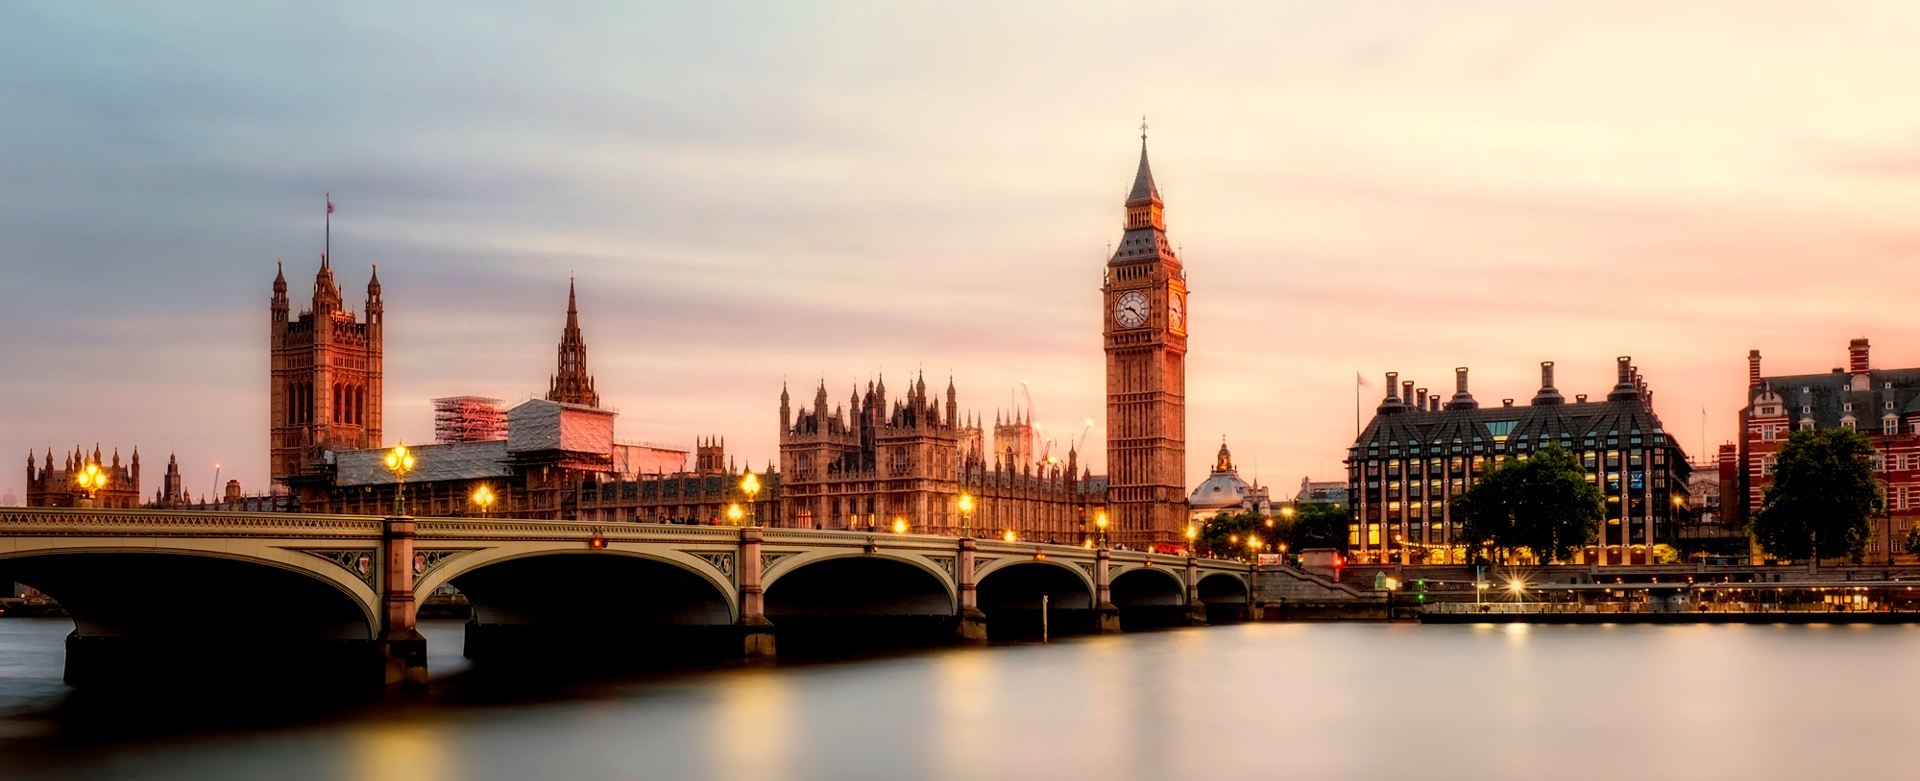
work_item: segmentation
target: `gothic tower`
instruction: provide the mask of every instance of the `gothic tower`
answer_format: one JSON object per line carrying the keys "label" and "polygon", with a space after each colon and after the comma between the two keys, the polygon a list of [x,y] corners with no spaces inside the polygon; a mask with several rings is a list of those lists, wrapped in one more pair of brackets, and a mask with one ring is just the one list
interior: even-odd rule
{"label": "gothic tower", "polygon": [[600,399],[594,388],[594,382],[586,367],[586,349],[579,325],[574,285],[570,280],[568,309],[566,323],[558,350],[558,370],[551,380],[550,390],[545,399],[551,401],[597,407]]}
{"label": "gothic tower", "polygon": [[1108,503],[1114,541],[1137,547],[1181,544],[1186,520],[1184,477],[1184,359],[1187,346],[1187,292],[1182,264],[1165,233],[1162,201],[1150,172],[1143,124],[1142,149],[1134,183],[1125,204],[1126,220],[1123,238],[1105,267],[1103,331],[1107,366],[1107,450],[1109,478]]}
{"label": "gothic tower", "polygon": [[368,284],[364,321],[344,308],[327,252],[322,253],[310,308],[292,318],[283,267],[276,275],[270,307],[271,378],[270,433],[271,474],[274,480],[283,483],[317,475],[331,451],[377,448],[382,445],[382,348],[383,306],[376,268]]}

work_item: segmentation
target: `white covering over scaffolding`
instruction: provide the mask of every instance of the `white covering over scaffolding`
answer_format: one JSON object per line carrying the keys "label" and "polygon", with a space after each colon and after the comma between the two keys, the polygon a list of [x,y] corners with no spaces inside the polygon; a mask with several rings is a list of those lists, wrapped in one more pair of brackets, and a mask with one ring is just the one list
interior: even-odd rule
{"label": "white covering over scaffolding", "polygon": [[507,417],[501,400],[476,396],[458,396],[433,399],[436,443],[469,442],[507,439]]}
{"label": "white covering over scaffolding", "polygon": [[614,443],[613,433],[615,413],[593,407],[535,399],[520,404],[508,411],[507,453],[520,453],[557,450],[580,453],[590,453],[611,457]]}

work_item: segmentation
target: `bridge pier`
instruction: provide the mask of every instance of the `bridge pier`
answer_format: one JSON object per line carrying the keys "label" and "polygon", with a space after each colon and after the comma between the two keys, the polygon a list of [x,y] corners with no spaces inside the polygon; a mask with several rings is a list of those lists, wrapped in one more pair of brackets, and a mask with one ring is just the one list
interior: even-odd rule
{"label": "bridge pier", "polygon": [[739,547],[740,615],[739,624],[742,630],[743,640],[742,653],[748,660],[771,659],[776,655],[775,633],[773,623],[766,617],[764,588],[762,584],[763,568],[762,546],[765,536],[761,527],[742,527]]}
{"label": "bridge pier", "polygon": [[1191,626],[1202,626],[1208,624],[1206,606],[1199,596],[1198,577],[1198,564],[1195,556],[1189,555],[1186,562],[1187,609],[1186,622]]}
{"label": "bridge pier", "polygon": [[402,516],[385,518],[382,543],[385,555],[381,576],[384,613],[382,630],[378,643],[384,664],[383,686],[389,690],[424,690],[428,683],[426,638],[417,630],[414,589],[413,542],[417,533],[414,518]]}
{"label": "bridge pier", "polygon": [[1109,550],[1103,547],[1096,550],[1095,587],[1095,612],[1098,632],[1102,634],[1116,634],[1122,632],[1119,608],[1112,602],[1110,569],[1111,559]]}
{"label": "bridge pier", "polygon": [[970,537],[963,537],[958,542],[959,549],[956,575],[959,589],[959,611],[956,617],[956,638],[962,645],[985,645],[988,641],[988,631],[985,613],[978,608],[978,595],[975,568],[977,541]]}

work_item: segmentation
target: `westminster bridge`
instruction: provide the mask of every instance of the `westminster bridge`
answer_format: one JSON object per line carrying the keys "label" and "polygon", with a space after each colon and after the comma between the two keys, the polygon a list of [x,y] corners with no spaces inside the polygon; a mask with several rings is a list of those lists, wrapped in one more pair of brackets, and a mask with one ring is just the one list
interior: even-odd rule
{"label": "westminster bridge", "polygon": [[66,679],[79,687],[165,681],[208,675],[241,679],[267,671],[295,669],[314,685],[416,687],[427,681],[425,640],[415,628],[419,598],[452,585],[472,605],[463,650],[473,660],[516,658],[570,666],[597,659],[695,653],[754,658],[847,637],[865,638],[879,644],[982,643],[1041,632],[1110,632],[1244,615],[1254,584],[1247,564],[1100,548],[874,532],[494,519],[32,508],[0,510],[0,581],[31,585],[59,602],[76,624],[67,640]]}

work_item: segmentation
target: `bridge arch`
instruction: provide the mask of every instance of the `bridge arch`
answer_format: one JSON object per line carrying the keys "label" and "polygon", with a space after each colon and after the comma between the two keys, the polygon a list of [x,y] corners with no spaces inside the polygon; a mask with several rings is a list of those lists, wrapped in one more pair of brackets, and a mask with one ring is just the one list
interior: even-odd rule
{"label": "bridge arch", "polygon": [[729,653],[738,615],[737,590],[711,564],[685,552],[613,547],[535,545],[501,547],[456,555],[422,577],[415,594],[421,599],[443,585],[451,585],[467,597],[472,613],[466,628],[465,655],[477,661],[544,661],[560,659],[592,665],[621,666],[653,659],[702,657]]}
{"label": "bridge arch", "polygon": [[24,583],[49,595],[70,614],[76,627],[66,642],[66,680],[76,686],[147,686],[244,684],[257,674],[282,678],[289,668],[315,671],[292,684],[321,688],[344,684],[360,690],[366,681],[379,681],[379,620],[373,588],[348,569],[320,556],[256,541],[235,541],[219,550],[194,550],[179,540],[163,539],[141,546],[53,539],[24,539],[0,555],[0,581]]}
{"label": "bridge arch", "polygon": [[825,551],[797,554],[769,572],[765,584],[765,613],[777,632],[781,655],[807,655],[823,651],[948,643],[954,632],[958,594],[943,568],[919,556],[855,551]]}
{"label": "bridge arch", "polygon": [[1182,575],[1166,567],[1143,567],[1130,568],[1113,575],[1110,584],[1111,601],[1119,609],[1121,625],[1126,630],[1183,625],[1186,620],[1187,606],[1187,592]]}
{"label": "bridge arch", "polygon": [[1098,629],[1093,578],[1083,567],[1073,563],[1026,558],[996,560],[979,575],[977,593],[979,609],[986,615],[989,636],[997,641],[1039,636],[1043,630],[1055,634],[1091,632]]}

